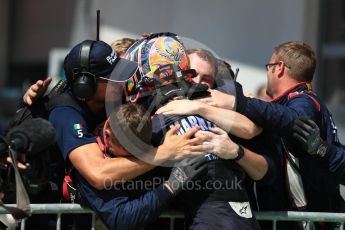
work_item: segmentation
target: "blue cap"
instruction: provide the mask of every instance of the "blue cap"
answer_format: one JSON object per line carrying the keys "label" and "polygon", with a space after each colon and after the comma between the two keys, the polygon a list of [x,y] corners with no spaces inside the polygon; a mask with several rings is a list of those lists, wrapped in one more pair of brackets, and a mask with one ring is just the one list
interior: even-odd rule
{"label": "blue cap", "polygon": [[[92,43],[90,48],[89,55],[88,66],[87,71],[91,73],[97,77],[107,78],[108,79],[112,73],[112,79],[119,81],[124,81],[131,77],[138,67],[137,63],[121,58],[117,56],[115,51],[106,43],[102,41],[91,41]],[[86,41],[85,41],[75,45],[65,58],[64,63],[64,68],[67,79],[72,80],[73,74],[79,71],[82,71],[81,60],[81,48]]]}

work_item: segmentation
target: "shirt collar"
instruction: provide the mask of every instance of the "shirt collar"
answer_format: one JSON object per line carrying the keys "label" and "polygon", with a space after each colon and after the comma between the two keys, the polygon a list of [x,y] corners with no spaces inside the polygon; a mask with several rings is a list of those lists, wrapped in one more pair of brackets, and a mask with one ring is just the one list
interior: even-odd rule
{"label": "shirt collar", "polygon": [[272,100],[271,102],[278,103],[284,102],[287,98],[288,95],[292,92],[301,91],[305,90],[308,91],[309,89],[307,85],[307,84],[311,84],[307,82],[299,82],[286,90],[282,93],[273,99]]}

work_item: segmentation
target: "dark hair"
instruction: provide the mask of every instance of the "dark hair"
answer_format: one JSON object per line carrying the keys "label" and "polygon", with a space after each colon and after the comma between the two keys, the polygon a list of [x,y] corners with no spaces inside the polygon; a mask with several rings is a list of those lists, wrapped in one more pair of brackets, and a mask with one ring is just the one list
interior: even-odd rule
{"label": "dark hair", "polygon": [[225,79],[233,80],[235,79],[235,75],[232,69],[230,64],[224,60],[218,59],[218,63],[217,61],[218,67],[218,71],[216,75],[216,83],[218,80]]}

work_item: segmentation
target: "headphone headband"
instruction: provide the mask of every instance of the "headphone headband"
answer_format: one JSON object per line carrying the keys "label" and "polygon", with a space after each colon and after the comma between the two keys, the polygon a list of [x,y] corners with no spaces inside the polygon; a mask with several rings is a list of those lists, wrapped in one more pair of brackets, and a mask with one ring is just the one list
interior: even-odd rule
{"label": "headphone headband", "polygon": [[83,42],[80,51],[80,70],[83,72],[89,72],[89,61],[91,48],[94,42],[95,41],[87,40]]}

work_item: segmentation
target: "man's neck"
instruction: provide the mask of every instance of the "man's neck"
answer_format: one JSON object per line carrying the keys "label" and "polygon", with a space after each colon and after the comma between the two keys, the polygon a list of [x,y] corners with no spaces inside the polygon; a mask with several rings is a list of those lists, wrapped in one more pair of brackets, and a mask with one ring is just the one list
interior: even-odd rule
{"label": "man's neck", "polygon": [[278,87],[278,88],[277,92],[273,95],[273,99],[274,98],[278,97],[285,93],[292,88],[298,84],[299,82],[289,77],[290,78],[287,78],[282,82],[281,83]]}

